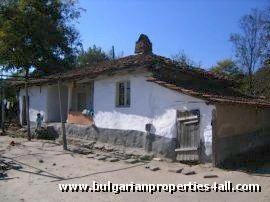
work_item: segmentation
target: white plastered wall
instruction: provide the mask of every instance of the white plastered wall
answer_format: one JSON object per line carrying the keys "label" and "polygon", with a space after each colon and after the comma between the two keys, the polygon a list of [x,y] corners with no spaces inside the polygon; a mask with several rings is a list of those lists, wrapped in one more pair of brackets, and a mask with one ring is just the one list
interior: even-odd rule
{"label": "white plastered wall", "polygon": [[[176,127],[176,110],[188,110],[199,109],[201,117],[200,122],[200,137],[202,141],[208,144],[212,142],[212,127],[211,125],[213,105],[209,105],[205,104],[205,101],[168,89],[157,84],[146,81],[147,77],[152,74],[145,72],[139,72],[141,73],[136,73],[106,77],[102,77],[95,80],[94,87],[94,107],[95,115],[94,120],[97,127],[115,129],[130,130],[145,131],[145,124],[149,123],[153,124],[156,135],[169,138],[175,138],[177,134]],[[130,107],[124,108],[119,108],[115,106],[116,86],[116,82],[121,81],[126,81],[130,80],[131,94],[131,102]],[[211,152],[211,147],[205,149],[208,156]]]}
{"label": "white plastered wall", "polygon": [[[35,122],[36,120],[37,113],[41,113],[41,114],[44,118],[45,121],[47,121],[47,97],[48,95],[47,86],[32,86],[34,87],[29,87],[29,114],[30,122]],[[25,96],[25,89],[20,89],[19,97],[20,117],[20,123],[22,123],[22,114],[23,100],[23,96]]]}
{"label": "white plastered wall", "polygon": [[[36,118],[38,112],[39,113],[43,116],[43,121],[46,122],[60,122],[59,100],[58,89],[57,85],[45,85],[41,86],[35,86],[29,87],[29,114],[30,122],[36,122]],[[67,102],[68,92],[67,87],[63,85],[62,88],[62,103],[64,119],[65,121],[67,117]],[[22,125],[22,116],[23,100],[23,96],[25,96],[25,89],[20,89],[19,97],[20,117],[20,122]]]}

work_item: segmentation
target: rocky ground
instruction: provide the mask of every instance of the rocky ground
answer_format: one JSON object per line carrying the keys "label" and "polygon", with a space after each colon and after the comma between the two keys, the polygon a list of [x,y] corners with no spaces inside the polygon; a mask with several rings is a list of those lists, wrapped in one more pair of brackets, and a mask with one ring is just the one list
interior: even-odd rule
{"label": "rocky ground", "polygon": [[[203,164],[190,166],[179,163],[169,162],[145,153],[142,150],[121,148],[89,141],[85,142],[74,140],[69,140],[69,151],[63,151],[62,146],[57,141],[41,140],[34,139],[30,142],[23,138],[4,136],[0,136],[0,179],[0,197],[1,201],[240,201],[270,201],[270,187],[269,172],[264,174],[248,173],[237,171],[222,170],[217,168],[212,168],[210,164]],[[173,194],[164,192],[151,194],[149,193],[121,193],[117,195],[112,193],[90,193],[74,192],[64,193],[58,190],[58,183],[86,183],[91,184],[93,180],[99,183],[107,183],[108,180],[114,183],[151,183],[155,184],[160,183],[176,184],[192,182],[203,183],[208,183],[230,181],[234,184],[241,183],[256,183],[262,185],[262,193],[194,193],[190,192],[186,193],[177,192]]]}

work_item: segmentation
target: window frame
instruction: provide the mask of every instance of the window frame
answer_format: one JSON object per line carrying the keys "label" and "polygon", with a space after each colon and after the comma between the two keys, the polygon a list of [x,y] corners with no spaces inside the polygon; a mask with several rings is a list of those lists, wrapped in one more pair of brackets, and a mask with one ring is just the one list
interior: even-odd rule
{"label": "window frame", "polygon": [[[115,106],[118,108],[129,108],[131,105],[131,94],[130,81],[128,80],[124,80],[126,81],[120,81],[116,82],[116,86],[115,101]],[[124,105],[120,104],[120,91],[119,93],[120,84],[124,84]],[[128,102],[129,100],[129,104]],[[130,90],[127,90],[128,89]]]}

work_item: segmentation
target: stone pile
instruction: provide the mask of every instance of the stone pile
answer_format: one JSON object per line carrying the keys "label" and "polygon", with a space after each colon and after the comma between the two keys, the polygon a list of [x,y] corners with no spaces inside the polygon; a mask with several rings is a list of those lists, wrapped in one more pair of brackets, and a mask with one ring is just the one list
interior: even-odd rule
{"label": "stone pile", "polygon": [[[80,141],[76,140],[75,145],[76,146],[72,146],[71,151],[78,154],[87,155],[87,158],[93,158],[99,160],[106,160],[111,162],[115,162],[121,160],[128,160],[133,163],[134,162],[145,162],[150,161],[154,158],[153,154],[146,153],[143,149],[135,148],[126,148],[122,146],[108,144],[106,143],[102,143],[94,141],[84,141],[86,140]],[[69,140],[70,143],[73,140]]]}
{"label": "stone pile", "polygon": [[[150,171],[155,172],[161,170],[160,166],[163,159],[154,156],[154,154],[148,153],[141,149],[135,148],[126,148],[122,146],[107,144],[109,143],[104,143],[93,141],[88,141],[84,140],[80,141],[76,140],[74,143],[77,145],[70,150],[73,152],[84,155],[88,158],[97,159],[95,160],[110,162],[117,162],[121,160],[128,164],[146,163],[144,167]],[[185,167],[172,168],[168,169],[167,172],[177,173],[188,176],[197,174],[197,172],[190,167],[184,166]],[[214,175],[210,175],[206,174],[203,178],[214,178],[219,176]]]}
{"label": "stone pile", "polygon": [[6,158],[0,158],[0,179],[5,178],[8,176],[6,172],[11,169],[13,169],[17,170],[22,169],[22,166],[11,160]]}

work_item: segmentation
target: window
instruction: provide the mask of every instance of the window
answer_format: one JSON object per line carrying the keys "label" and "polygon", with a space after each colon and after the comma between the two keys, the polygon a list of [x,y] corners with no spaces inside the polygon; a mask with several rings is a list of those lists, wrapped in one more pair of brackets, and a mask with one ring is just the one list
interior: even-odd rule
{"label": "window", "polygon": [[82,110],[86,109],[86,94],[84,93],[78,93],[77,96],[77,110],[80,111],[84,111]]}
{"label": "window", "polygon": [[130,105],[130,82],[128,81],[124,81],[126,82],[118,82],[116,85],[116,106],[119,107],[129,107]]}

